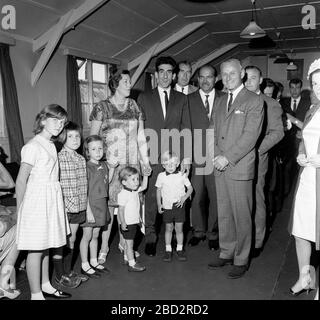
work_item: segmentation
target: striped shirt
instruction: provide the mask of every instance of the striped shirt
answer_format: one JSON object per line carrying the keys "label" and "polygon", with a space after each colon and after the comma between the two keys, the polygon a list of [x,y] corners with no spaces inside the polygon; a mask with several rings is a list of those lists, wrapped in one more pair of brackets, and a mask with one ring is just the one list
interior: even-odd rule
{"label": "striped shirt", "polygon": [[75,151],[74,152],[70,152],[63,148],[58,155],[60,170],[60,182],[63,194],[64,201],[66,212],[71,213],[77,213],[81,211],[86,210],[87,206],[87,181],[86,162],[83,156],[82,156]]}

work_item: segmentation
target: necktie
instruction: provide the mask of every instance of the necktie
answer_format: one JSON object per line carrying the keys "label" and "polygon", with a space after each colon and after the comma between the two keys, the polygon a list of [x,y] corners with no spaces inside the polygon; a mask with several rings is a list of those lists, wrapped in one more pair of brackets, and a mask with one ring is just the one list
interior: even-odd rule
{"label": "necktie", "polygon": [[227,105],[228,111],[227,109],[228,113],[230,109],[233,102],[233,95],[231,92],[229,95],[228,107]]}
{"label": "necktie", "polygon": [[293,112],[296,112],[297,104],[296,105],[296,100],[294,100],[293,107]]}
{"label": "necktie", "polygon": [[165,109],[167,113],[168,103],[169,103],[168,94],[166,90],[164,90],[165,98]]}
{"label": "necktie", "polygon": [[209,103],[208,99],[209,95],[205,95],[206,97],[205,104],[205,108],[208,115],[210,110],[209,107]]}
{"label": "necktie", "polygon": [[182,87],[181,90],[182,93],[184,93],[184,87]]}

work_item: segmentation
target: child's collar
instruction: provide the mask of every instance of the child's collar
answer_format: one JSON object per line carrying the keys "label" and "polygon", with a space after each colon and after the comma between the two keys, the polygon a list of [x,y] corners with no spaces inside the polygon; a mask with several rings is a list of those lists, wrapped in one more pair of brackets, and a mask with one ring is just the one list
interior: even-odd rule
{"label": "child's collar", "polygon": [[177,168],[173,173],[169,173],[165,170],[166,177],[167,176],[172,174],[176,174],[180,172]]}
{"label": "child's collar", "polygon": [[133,192],[137,190],[134,190],[130,189],[123,185],[123,189],[129,191],[129,192]]}

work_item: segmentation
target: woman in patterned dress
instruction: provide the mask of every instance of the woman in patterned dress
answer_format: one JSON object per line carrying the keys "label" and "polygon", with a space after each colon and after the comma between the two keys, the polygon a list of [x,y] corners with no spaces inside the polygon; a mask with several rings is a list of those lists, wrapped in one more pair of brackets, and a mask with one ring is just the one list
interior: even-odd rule
{"label": "woman in patterned dress", "polygon": [[[103,138],[106,149],[106,159],[109,165],[116,167],[114,175],[109,187],[109,209],[111,217],[111,222],[104,229],[102,233],[102,242],[99,257],[99,263],[104,263],[109,250],[109,240],[114,214],[114,209],[118,207],[117,196],[122,188],[119,178],[119,173],[121,169],[127,166],[131,166],[136,168],[140,171],[140,167],[144,174],[151,174],[151,169],[147,152],[147,145],[144,130],[144,114],[135,101],[129,97],[131,89],[131,81],[129,72],[126,70],[120,70],[110,77],[109,86],[111,92],[111,96],[95,105],[90,116],[91,126],[90,135],[98,134]],[[120,233],[119,251],[123,251],[123,240]]]}

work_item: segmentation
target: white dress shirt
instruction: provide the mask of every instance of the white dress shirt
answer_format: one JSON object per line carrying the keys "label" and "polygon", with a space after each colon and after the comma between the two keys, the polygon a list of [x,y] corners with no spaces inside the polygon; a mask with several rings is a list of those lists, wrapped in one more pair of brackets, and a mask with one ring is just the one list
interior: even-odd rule
{"label": "white dress shirt", "polygon": [[229,102],[230,97],[230,93],[231,93],[232,93],[233,97],[232,98],[232,103],[234,102],[236,98],[239,93],[244,87],[244,86],[242,83],[238,88],[233,91],[234,92],[231,92],[228,90],[228,94],[227,107]]}
{"label": "white dress shirt", "polygon": [[212,110],[215,97],[215,89],[214,89],[209,93],[205,93],[201,88],[199,91],[204,107],[205,106],[206,96],[207,95],[209,95],[208,99],[209,105],[209,112],[208,116],[210,119]]}
{"label": "white dress shirt", "polygon": [[301,96],[299,96],[299,97],[295,99],[291,97],[291,110],[294,111],[293,107],[294,105],[294,101],[296,101],[296,107],[297,107],[301,99]]}
{"label": "white dress shirt", "polygon": [[164,89],[158,86],[158,90],[160,98],[162,109],[164,117],[165,119],[166,115],[166,111],[165,100],[165,96],[164,91],[167,91],[168,99],[168,100],[170,99],[170,95],[171,87],[167,87],[169,88]]}
{"label": "white dress shirt", "polygon": [[[186,95],[188,95],[189,91],[189,85],[182,87],[177,83],[176,82],[175,89],[175,90],[182,93]],[[182,90],[183,87],[183,92]]]}

